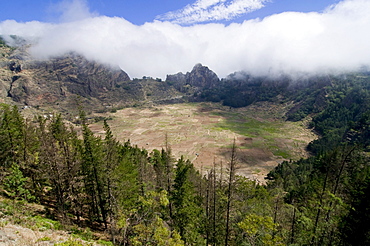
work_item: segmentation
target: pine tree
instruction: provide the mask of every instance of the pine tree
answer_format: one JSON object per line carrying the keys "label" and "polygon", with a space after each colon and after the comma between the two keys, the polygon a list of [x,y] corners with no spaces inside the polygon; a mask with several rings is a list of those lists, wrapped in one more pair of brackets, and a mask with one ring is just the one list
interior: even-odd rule
{"label": "pine tree", "polygon": [[173,203],[174,212],[173,213],[174,223],[175,227],[179,230],[180,235],[187,245],[199,245],[204,243],[200,233],[202,233],[202,227],[198,227],[201,225],[201,217],[203,213],[201,204],[199,198],[197,198],[197,193],[195,189],[195,184],[191,180],[192,176],[196,174],[193,166],[189,160],[185,161],[182,156],[178,161],[176,166],[176,170],[172,194],[171,196],[171,200]]}
{"label": "pine tree", "polygon": [[26,201],[30,201],[34,199],[29,190],[26,188],[27,178],[25,177],[17,164],[13,164],[10,169],[9,173],[5,178],[3,182],[4,187],[7,192],[8,195],[14,199],[18,199]]}
{"label": "pine tree", "polygon": [[88,200],[86,202],[90,208],[90,217],[93,221],[97,221],[102,222],[107,229],[107,192],[104,186],[105,185],[107,176],[104,172],[104,164],[102,140],[99,138],[94,136],[92,132],[88,126],[86,117],[84,112],[80,112],[80,116],[82,123],[83,146],[82,163],[82,167],[86,192],[88,196]]}
{"label": "pine tree", "polygon": [[1,144],[0,153],[0,160],[1,166],[6,168],[10,167],[13,163],[17,163],[20,165],[24,158],[24,149],[25,151],[24,142],[24,120],[16,106],[12,107],[3,104],[1,106],[0,133],[0,146]]}
{"label": "pine tree", "polygon": [[81,164],[81,142],[78,138],[77,135],[72,126],[69,129],[64,122],[60,114],[53,117],[48,127],[50,129],[42,134],[48,136],[44,148],[49,152],[46,152],[46,159],[49,159],[49,164],[51,169],[48,173],[50,179],[54,185],[57,203],[57,207],[63,216],[64,220],[68,222],[67,212],[75,213],[79,219],[82,213],[80,212],[82,201],[81,193],[83,193],[82,189]]}
{"label": "pine tree", "polygon": [[118,210],[117,197],[117,184],[118,180],[115,174],[120,161],[119,154],[119,143],[115,139],[107,122],[104,118],[104,128],[105,132],[104,145],[104,164],[103,171],[106,175],[106,179],[107,203],[107,215],[109,220],[110,228],[111,239],[114,244],[116,240],[115,236],[117,233],[117,225],[116,227],[117,221]]}

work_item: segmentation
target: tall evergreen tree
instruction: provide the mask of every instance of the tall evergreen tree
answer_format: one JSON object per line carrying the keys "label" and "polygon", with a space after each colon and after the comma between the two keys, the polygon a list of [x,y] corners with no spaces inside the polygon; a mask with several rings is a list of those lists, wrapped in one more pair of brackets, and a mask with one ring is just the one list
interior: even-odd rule
{"label": "tall evergreen tree", "polygon": [[16,106],[11,107],[3,104],[0,108],[1,112],[0,131],[0,146],[1,144],[0,153],[0,165],[5,168],[10,167],[14,163],[18,163],[19,166],[23,160],[24,161],[25,156],[24,135],[25,131],[24,129],[25,127],[24,120]]}
{"label": "tall evergreen tree", "polygon": [[194,185],[191,181],[191,176],[196,174],[193,166],[189,160],[185,161],[182,156],[178,161],[176,166],[176,170],[171,200],[173,203],[174,210],[173,214],[174,222],[175,227],[178,228],[180,234],[184,241],[186,245],[200,245],[204,243],[201,237],[202,229],[202,222],[201,217],[203,213],[201,204],[196,192]]}
{"label": "tall evergreen tree", "polygon": [[105,189],[105,186],[107,175],[104,171],[104,164],[102,140],[99,138],[94,136],[91,130],[89,129],[86,117],[84,112],[80,112],[80,116],[82,123],[83,147],[82,163],[82,167],[84,178],[85,187],[88,198],[86,201],[90,208],[90,219],[101,222],[107,227],[107,193]]}

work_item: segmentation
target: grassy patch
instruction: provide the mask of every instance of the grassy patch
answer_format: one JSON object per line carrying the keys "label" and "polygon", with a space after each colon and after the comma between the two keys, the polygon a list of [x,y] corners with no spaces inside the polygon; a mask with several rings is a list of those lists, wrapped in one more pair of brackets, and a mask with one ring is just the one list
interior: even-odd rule
{"label": "grassy patch", "polygon": [[98,240],[97,243],[101,245],[113,246],[114,244],[112,242],[103,240]]}
{"label": "grassy patch", "polygon": [[[49,233],[49,231],[68,230],[73,235],[69,239],[65,239],[65,241],[54,244],[54,245],[67,246],[72,246],[91,245],[90,241],[95,243],[98,238],[89,228],[80,228],[76,226],[63,226],[60,222],[47,218],[43,216],[43,206],[29,203],[11,200],[0,196],[0,214],[1,218],[0,223],[0,227],[4,227],[10,224],[15,224],[35,231],[39,231]],[[38,239],[37,242],[48,241],[53,241],[49,236],[45,236]],[[107,241],[99,240],[98,244],[105,245],[114,245]]]}
{"label": "grassy patch", "polygon": [[73,238],[68,239],[67,241],[59,243],[56,243],[55,246],[84,246],[88,244],[85,244],[80,241]]}
{"label": "grassy patch", "polygon": [[286,159],[290,159],[292,156],[287,150],[283,149],[277,149],[274,151],[272,151],[275,156],[281,156],[281,157]]}
{"label": "grassy patch", "polygon": [[[217,152],[217,148],[229,148],[235,136],[241,144],[238,148],[243,149],[250,149],[257,148],[265,150],[270,157],[272,152],[275,156],[290,159],[300,159],[304,153],[304,148],[309,139],[303,130],[304,126],[300,122],[295,123],[284,121],[281,107],[270,103],[236,109],[226,107],[216,103],[187,103],[185,104],[163,105],[150,108],[128,108],[111,115],[113,119],[109,123],[118,140],[124,141],[129,137],[133,143],[146,147],[148,142],[151,148],[159,149],[163,148],[164,137],[167,133],[175,156],[186,155],[184,148],[194,157],[195,151],[201,155],[205,153],[209,155],[223,156]],[[102,129],[102,122],[94,125],[95,132],[99,134]],[[202,165],[212,165],[212,161],[201,159]],[[243,137],[252,139],[243,142]],[[305,140],[299,142],[299,138]]]}
{"label": "grassy patch", "polygon": [[37,241],[39,242],[46,241],[51,241],[52,239],[50,237],[46,236],[41,238],[40,237]]}
{"label": "grassy patch", "polygon": [[93,234],[89,228],[87,228],[86,229],[74,227],[70,229],[70,230],[72,234],[73,235],[86,241],[88,241],[92,240],[94,235]]}
{"label": "grassy patch", "polygon": [[58,230],[63,228],[60,222],[49,219],[44,217],[40,215],[40,212],[39,208],[35,208],[33,204],[29,204],[25,202],[19,201],[9,200],[11,199],[0,198],[0,211],[9,222],[14,224],[18,224],[25,227],[35,230],[44,231],[49,229]]}
{"label": "grassy patch", "polygon": [[283,119],[279,120],[275,119],[270,121],[266,119],[256,119],[259,115],[255,111],[253,115],[249,115],[248,112],[215,112],[214,115],[222,116],[224,119],[222,122],[216,123],[213,129],[216,130],[228,130],[253,139],[254,141],[241,147],[246,149],[259,148],[267,149],[277,156],[287,159],[293,158],[293,155],[287,146],[285,147],[281,147],[281,140],[291,140],[294,134],[291,131],[291,127],[287,127],[287,123]]}
{"label": "grassy patch", "polygon": [[29,223],[29,226],[33,229],[37,229],[41,231],[50,230],[48,229],[58,230],[63,229],[63,227],[60,223],[60,222],[49,219],[38,215],[37,216],[31,217],[27,223]]}
{"label": "grassy patch", "polygon": [[271,134],[275,134],[281,131],[283,124],[279,122],[267,122],[259,121],[255,119],[246,117],[242,117],[240,115],[229,118],[225,117],[225,121],[217,124],[220,129],[229,130],[240,134],[245,136],[252,137],[259,137],[266,138],[271,137]]}

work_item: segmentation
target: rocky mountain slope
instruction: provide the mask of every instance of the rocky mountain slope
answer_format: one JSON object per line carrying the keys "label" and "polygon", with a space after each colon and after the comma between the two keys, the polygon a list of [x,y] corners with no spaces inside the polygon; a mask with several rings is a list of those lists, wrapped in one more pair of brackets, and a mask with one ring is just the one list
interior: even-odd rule
{"label": "rocky mountain slope", "polygon": [[161,101],[177,97],[181,94],[171,86],[161,81],[151,79],[131,80],[127,73],[120,69],[111,67],[94,61],[89,61],[85,58],[77,54],[72,53],[59,57],[55,57],[48,60],[33,60],[27,52],[27,47],[13,48],[3,45],[0,48],[0,97],[3,102],[12,103],[36,107],[44,107],[44,106],[66,110],[76,107],[77,100],[86,107],[97,110],[116,108],[128,105],[133,105],[138,102]]}
{"label": "rocky mountain slope", "polygon": [[102,111],[140,104],[165,103],[192,101],[200,100],[193,94],[202,90],[215,87],[220,81],[216,74],[208,68],[199,64],[195,65],[192,71],[185,74],[168,75],[166,81],[149,77],[131,80],[128,74],[118,67],[113,67],[88,60],[82,56],[74,53],[70,53],[59,57],[54,57],[47,60],[34,60],[28,52],[28,46],[10,47],[3,42],[0,46],[0,97],[2,102],[40,108],[55,109],[62,111],[68,111],[76,108],[76,104],[83,104],[84,108],[88,110]]}

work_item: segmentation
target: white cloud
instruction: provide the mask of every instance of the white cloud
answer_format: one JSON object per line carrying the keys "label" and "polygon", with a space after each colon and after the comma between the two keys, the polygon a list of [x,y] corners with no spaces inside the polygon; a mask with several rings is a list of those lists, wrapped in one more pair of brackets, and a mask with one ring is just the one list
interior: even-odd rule
{"label": "white cloud", "polygon": [[49,24],[37,22],[19,23],[12,21],[7,21],[0,23],[0,35],[8,35],[13,34],[32,39],[38,38],[38,44],[32,48],[32,54],[40,58],[58,55],[71,51],[79,52],[88,58],[112,65],[118,65],[132,77],[148,76],[165,78],[166,74],[190,71],[196,63],[202,63],[217,73],[220,77],[224,77],[233,72],[244,70],[255,75],[299,72],[310,73],[344,70],[348,71],[364,66],[370,66],[370,0],[345,0],[321,13],[305,13],[289,12],[273,15],[261,20],[250,20],[239,24],[235,23],[227,26],[220,24],[193,25],[185,27],[168,22],[155,21],[141,26],[137,26],[121,18],[112,18],[103,16],[86,18],[78,21],[56,24]]}
{"label": "white cloud", "polygon": [[89,6],[88,5],[87,0],[64,0],[56,4],[52,5],[51,4],[50,11],[56,13],[60,22],[72,22],[82,20],[88,18],[97,16],[99,14],[90,12]]}
{"label": "white cloud", "polygon": [[182,9],[164,14],[156,17],[158,20],[167,21],[178,24],[191,24],[203,22],[226,20],[230,20],[241,15],[252,12],[261,8],[264,7],[264,3],[271,1],[269,0],[197,0],[194,4],[188,5]]}

